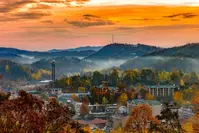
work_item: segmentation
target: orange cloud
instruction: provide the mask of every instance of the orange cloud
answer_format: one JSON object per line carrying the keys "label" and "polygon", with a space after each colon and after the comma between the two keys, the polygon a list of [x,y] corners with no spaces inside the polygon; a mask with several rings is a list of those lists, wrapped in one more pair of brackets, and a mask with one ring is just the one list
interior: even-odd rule
{"label": "orange cloud", "polygon": [[[81,7],[67,6],[66,2],[71,2],[73,1],[59,0],[60,1],[55,0],[53,1],[45,1],[37,3],[18,4],[21,6],[13,6],[16,8],[8,8],[7,12],[0,13],[1,34],[0,42],[3,44],[10,44],[23,45],[35,42],[40,46],[42,44],[49,44],[49,46],[55,46],[57,47],[60,42],[60,48],[70,44],[79,45],[77,44],[86,45],[94,44],[96,45],[109,43],[111,40],[111,35],[115,34],[117,42],[138,43],[147,43],[159,45],[164,45],[167,43],[179,44],[184,42],[197,41],[198,37],[195,35],[199,34],[199,28],[198,24],[199,18],[199,11],[198,7],[176,6],[140,6],[136,5],[120,6],[79,6]],[[58,3],[62,5],[62,1],[64,6],[57,5]],[[86,1],[75,1],[81,3]]]}

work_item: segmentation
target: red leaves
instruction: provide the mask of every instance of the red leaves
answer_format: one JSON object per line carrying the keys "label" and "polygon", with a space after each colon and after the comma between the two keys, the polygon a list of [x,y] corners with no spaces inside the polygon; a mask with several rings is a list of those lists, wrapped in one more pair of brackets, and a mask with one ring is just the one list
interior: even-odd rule
{"label": "red leaves", "polygon": [[79,131],[81,127],[76,122],[75,125],[73,121],[71,118],[72,114],[68,107],[66,106],[61,105],[55,100],[57,99],[53,99],[46,104],[45,103],[45,106],[43,101],[29,94],[24,91],[20,91],[19,93],[19,97],[17,99],[11,100],[7,100],[3,101],[0,105],[0,133],[23,133],[27,132],[34,133],[40,133],[47,132],[49,131],[54,133],[58,132],[63,131],[65,126],[73,127],[77,128],[76,131]]}

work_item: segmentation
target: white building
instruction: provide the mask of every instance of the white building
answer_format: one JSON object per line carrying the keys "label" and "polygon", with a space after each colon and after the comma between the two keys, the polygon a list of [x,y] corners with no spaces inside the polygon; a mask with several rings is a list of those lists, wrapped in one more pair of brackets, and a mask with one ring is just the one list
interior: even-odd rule
{"label": "white building", "polygon": [[175,85],[154,85],[145,87],[149,92],[149,93],[156,97],[172,97],[174,94],[175,89],[179,89],[179,87]]}

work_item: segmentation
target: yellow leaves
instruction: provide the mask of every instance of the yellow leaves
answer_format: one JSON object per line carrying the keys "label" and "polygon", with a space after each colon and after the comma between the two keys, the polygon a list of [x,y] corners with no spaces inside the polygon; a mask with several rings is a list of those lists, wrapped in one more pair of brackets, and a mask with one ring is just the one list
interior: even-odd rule
{"label": "yellow leaves", "polygon": [[67,78],[65,82],[68,87],[71,83],[71,79],[69,78]]}
{"label": "yellow leaves", "polygon": [[169,72],[161,71],[163,72],[159,72],[158,75],[160,81],[165,81],[169,79],[170,75],[170,73]]}
{"label": "yellow leaves", "polygon": [[143,88],[143,86],[142,85],[138,85],[137,88],[139,90]]}
{"label": "yellow leaves", "polygon": [[119,104],[126,105],[128,98],[127,94],[126,93],[122,93],[119,98],[118,101]]}
{"label": "yellow leaves", "polygon": [[186,124],[182,124],[183,129],[188,133],[193,133],[193,124],[191,123],[184,123]]}
{"label": "yellow leaves", "polygon": [[103,133],[105,132],[99,129],[97,129],[93,132],[96,133]]}
{"label": "yellow leaves", "polygon": [[155,99],[154,96],[149,93],[146,93],[145,98],[145,100],[154,100]]}
{"label": "yellow leaves", "polygon": [[50,71],[43,69],[38,70],[42,73],[40,74],[51,75],[51,71]]}
{"label": "yellow leaves", "polygon": [[9,67],[8,63],[5,67],[6,72],[8,73],[9,71]]}
{"label": "yellow leaves", "polygon": [[77,95],[73,93],[72,96],[72,98],[73,100],[77,98]]}
{"label": "yellow leaves", "polygon": [[81,101],[80,100],[79,97],[75,94],[72,94],[72,99],[77,102]]}
{"label": "yellow leaves", "polygon": [[136,95],[135,91],[132,91],[130,94],[130,98],[133,99],[135,99]]}
{"label": "yellow leaves", "polygon": [[19,125],[19,121],[16,122],[16,127],[20,126]]}
{"label": "yellow leaves", "polygon": [[178,104],[182,104],[183,100],[183,94],[180,92],[175,92],[173,98]]}
{"label": "yellow leaves", "polygon": [[116,129],[111,131],[111,133],[124,133],[124,132],[121,127],[119,127]]}
{"label": "yellow leaves", "polygon": [[193,108],[196,112],[195,115],[196,118],[199,118],[199,92],[197,92],[195,96],[194,96],[192,100]]}
{"label": "yellow leaves", "polygon": [[51,72],[47,70],[41,69],[39,70],[35,73],[32,73],[31,76],[32,79],[36,80],[40,79],[42,75],[51,75]]}
{"label": "yellow leaves", "polygon": [[84,93],[86,90],[86,88],[84,87],[79,87],[78,90],[79,93]]}
{"label": "yellow leaves", "polygon": [[87,126],[82,128],[83,131],[88,133],[92,133],[92,130]]}
{"label": "yellow leaves", "polygon": [[180,86],[185,86],[184,80],[182,78],[180,81]]}
{"label": "yellow leaves", "polygon": [[71,125],[67,125],[63,128],[64,130],[64,131],[60,133],[76,133],[76,129],[75,128],[71,128]]}
{"label": "yellow leaves", "polygon": [[31,76],[32,79],[37,80],[41,78],[41,72],[39,71],[36,73],[32,73]]}

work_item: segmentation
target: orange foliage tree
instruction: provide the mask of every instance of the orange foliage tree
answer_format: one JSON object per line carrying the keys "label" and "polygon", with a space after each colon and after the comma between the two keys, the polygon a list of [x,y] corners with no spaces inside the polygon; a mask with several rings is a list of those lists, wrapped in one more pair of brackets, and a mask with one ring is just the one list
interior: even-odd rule
{"label": "orange foliage tree", "polygon": [[149,93],[146,93],[145,98],[145,100],[154,100],[156,98],[154,96]]}
{"label": "orange foliage tree", "polygon": [[193,130],[197,133],[199,132],[199,123],[198,125],[199,117],[199,92],[193,97],[192,101],[193,109],[195,113],[194,117],[192,118],[196,121],[198,122],[194,122],[193,125]]}
{"label": "orange foliage tree", "polygon": [[129,132],[137,132],[141,133],[147,131],[148,127],[148,126],[150,122],[158,124],[159,122],[156,118],[152,116],[152,111],[149,105],[141,104],[143,105],[139,105],[135,107],[132,111],[131,115],[130,115],[126,125],[125,130]]}
{"label": "orange foliage tree", "polygon": [[180,92],[175,92],[173,98],[178,104],[182,104],[183,100],[183,94]]}

